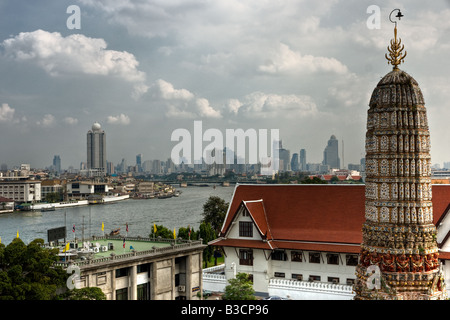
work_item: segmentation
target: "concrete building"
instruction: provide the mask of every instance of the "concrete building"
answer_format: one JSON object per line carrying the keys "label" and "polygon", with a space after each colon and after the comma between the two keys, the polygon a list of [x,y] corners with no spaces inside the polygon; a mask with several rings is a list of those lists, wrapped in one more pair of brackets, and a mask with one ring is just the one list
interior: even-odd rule
{"label": "concrete building", "polygon": [[60,194],[62,199],[64,192],[64,187],[65,181],[57,179],[51,180],[43,180],[41,183],[41,198],[44,202],[48,194]]}
{"label": "concrete building", "polygon": [[[205,246],[199,241],[168,240],[160,239],[156,241],[152,239],[136,238],[98,237],[89,241],[80,242],[71,244],[71,249],[59,255],[64,261],[57,263],[65,268],[74,268],[78,267],[80,271],[79,276],[75,283],[75,288],[98,287],[105,293],[107,300],[198,300],[197,294],[202,292],[202,252]],[[84,255],[84,259],[79,258]]]}
{"label": "concrete building", "polygon": [[14,200],[15,204],[26,203],[32,203],[41,201],[41,181],[33,180],[20,179],[16,180],[10,180],[0,181],[0,196]]}
{"label": "concrete building", "polygon": [[139,181],[136,188],[136,192],[142,195],[150,195],[154,193],[154,182],[143,181]]}
{"label": "concrete building", "polygon": [[92,195],[97,194],[107,194],[110,190],[108,184],[89,181],[71,181],[66,184],[66,191],[69,198],[84,199]]}
{"label": "concrete building", "polygon": [[0,214],[3,213],[9,213],[14,211],[14,200],[0,196]]}

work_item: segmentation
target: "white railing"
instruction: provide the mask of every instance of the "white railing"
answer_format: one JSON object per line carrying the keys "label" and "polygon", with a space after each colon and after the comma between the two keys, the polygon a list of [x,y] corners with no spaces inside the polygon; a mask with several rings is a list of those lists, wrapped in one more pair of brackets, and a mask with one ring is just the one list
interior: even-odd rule
{"label": "white railing", "polygon": [[352,299],[354,295],[352,286],[350,285],[327,283],[328,282],[305,281],[278,279],[271,278],[269,281],[268,289],[269,295],[288,296],[292,299],[302,299],[307,300],[307,299],[330,300],[341,300]]}
{"label": "white railing", "polygon": [[211,273],[224,272],[225,268],[225,264],[220,264],[222,265],[219,265],[207,268],[204,268],[203,271],[204,275],[206,273]]}
{"label": "white railing", "polygon": [[215,266],[203,269],[203,289],[215,292],[224,292],[225,288],[228,283],[225,274],[223,273],[225,269],[225,265],[224,264]]}
{"label": "white railing", "polygon": [[[352,300],[354,295],[352,285],[338,284],[314,281],[304,281],[270,278],[268,284],[268,295],[275,296],[288,297],[295,300],[308,300],[312,299],[317,300]],[[218,292],[223,292],[228,282],[224,273],[225,265],[221,265],[203,269],[203,289]]]}

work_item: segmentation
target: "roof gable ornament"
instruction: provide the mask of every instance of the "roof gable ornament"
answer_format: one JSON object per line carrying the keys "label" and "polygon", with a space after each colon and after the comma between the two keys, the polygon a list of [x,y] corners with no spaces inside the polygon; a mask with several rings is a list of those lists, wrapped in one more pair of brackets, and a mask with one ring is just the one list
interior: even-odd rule
{"label": "roof gable ornament", "polygon": [[407,54],[406,50],[403,54],[404,46],[401,42],[401,38],[397,39],[397,21],[392,21],[391,16],[395,11],[399,11],[395,17],[400,20],[403,15],[399,9],[394,9],[389,16],[390,21],[395,24],[394,31],[394,39],[391,39],[390,44],[387,48],[389,55],[385,54],[386,59],[388,60],[388,64],[393,65],[393,70],[399,70],[398,66],[403,62]]}

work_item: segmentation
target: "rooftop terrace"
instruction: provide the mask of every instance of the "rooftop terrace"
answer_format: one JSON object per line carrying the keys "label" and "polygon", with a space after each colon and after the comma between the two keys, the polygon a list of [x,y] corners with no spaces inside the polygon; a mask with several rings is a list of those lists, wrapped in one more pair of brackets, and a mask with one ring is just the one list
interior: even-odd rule
{"label": "rooftop terrace", "polygon": [[66,267],[71,263],[75,264],[81,267],[94,264],[107,263],[118,260],[135,258],[140,256],[155,255],[184,250],[191,248],[197,248],[205,246],[201,240],[162,239],[158,238],[154,239],[150,238],[130,237],[117,237],[106,236],[102,237],[97,237],[75,242],[71,240],[71,249],[66,252],[62,252],[62,247],[60,247],[60,255],[61,261],[56,264]]}

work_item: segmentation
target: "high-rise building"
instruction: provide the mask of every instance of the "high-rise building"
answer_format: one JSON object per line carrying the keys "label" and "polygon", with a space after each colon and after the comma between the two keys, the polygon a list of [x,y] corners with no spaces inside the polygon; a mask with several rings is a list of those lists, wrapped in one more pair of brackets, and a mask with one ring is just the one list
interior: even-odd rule
{"label": "high-rise building", "polygon": [[107,161],[107,173],[108,175],[112,175],[115,174],[115,170],[114,165],[112,162]]}
{"label": "high-rise building", "polygon": [[278,150],[279,166],[279,170],[282,171],[290,171],[291,169],[290,163],[291,159],[289,150],[283,148],[282,144],[282,140],[280,140],[274,142],[274,149],[277,148]]}
{"label": "high-rise building", "polygon": [[106,138],[104,130],[102,130],[101,126],[97,121],[92,125],[92,129],[88,131],[87,136],[87,169],[90,170],[96,171],[100,173],[106,173]]}
{"label": "high-rise building", "polygon": [[397,39],[397,25],[395,25],[394,37],[388,50],[391,56],[385,58],[395,67],[379,81],[371,96],[367,118],[366,151],[365,221],[362,226],[362,239],[359,263],[356,268],[355,299],[412,300],[446,299],[445,283],[438,258],[437,230],[433,220],[433,212],[431,174],[430,136],[425,105],[422,93],[416,80],[398,68],[405,55],[400,39]]}
{"label": "high-rise building", "polygon": [[55,172],[60,173],[61,171],[61,159],[59,155],[55,155],[53,159],[53,168]]}
{"label": "high-rise building", "polygon": [[300,156],[299,165],[300,171],[306,171],[307,169],[306,155],[306,151],[305,149],[301,149],[300,152]]}
{"label": "high-rise building", "polygon": [[142,154],[138,154],[137,156],[136,154],[136,165],[138,169],[138,172],[142,172],[142,159],[143,155]]}
{"label": "high-rise building", "polygon": [[325,148],[323,155],[323,159],[322,164],[324,165],[328,165],[330,169],[340,169],[340,162],[338,150],[338,141],[334,135],[332,135],[328,141],[327,145]]}
{"label": "high-rise building", "polygon": [[299,160],[298,153],[294,153],[291,159],[291,170],[294,171],[299,171]]}

